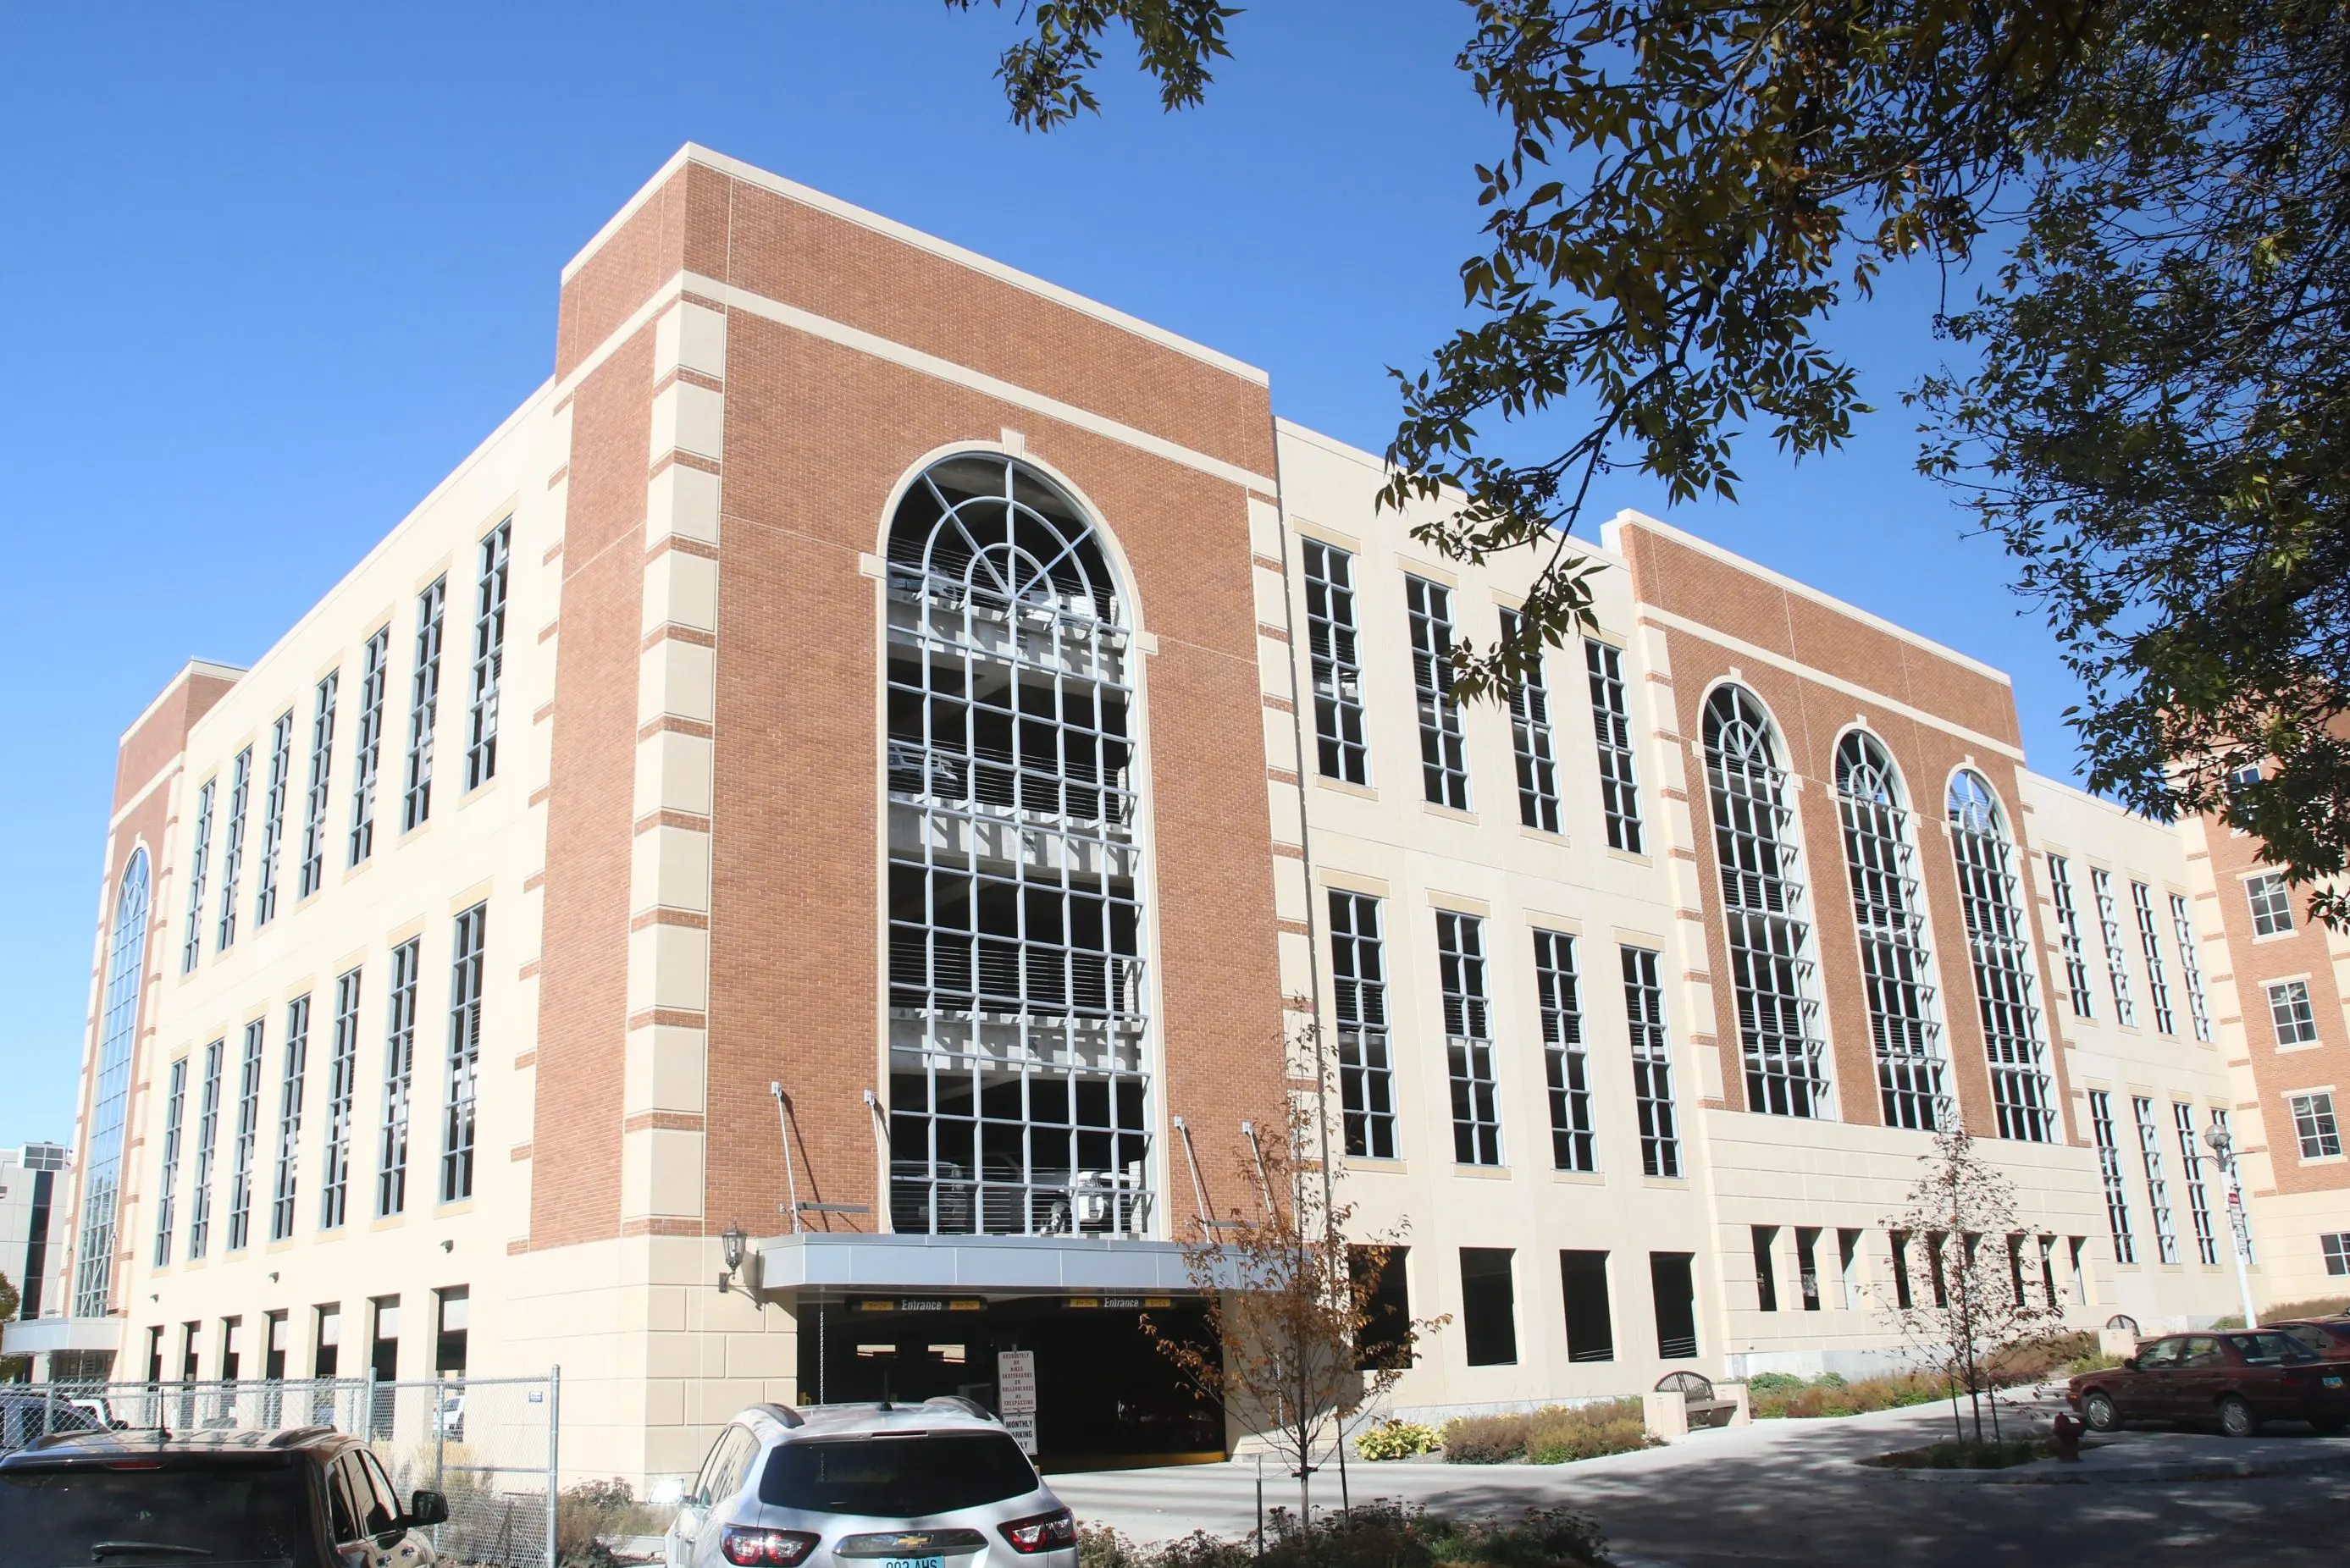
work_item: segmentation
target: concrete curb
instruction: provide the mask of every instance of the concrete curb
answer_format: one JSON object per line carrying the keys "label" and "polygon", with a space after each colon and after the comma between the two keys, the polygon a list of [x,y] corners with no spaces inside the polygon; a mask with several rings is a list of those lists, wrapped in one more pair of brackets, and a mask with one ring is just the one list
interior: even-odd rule
{"label": "concrete curb", "polygon": [[2350,1472],[2350,1452],[2305,1456],[2284,1456],[2264,1459],[2180,1461],[2106,1469],[2087,1459],[2075,1466],[2047,1459],[2002,1469],[1890,1469],[1849,1460],[1856,1469],[1868,1469],[1884,1476],[1929,1484],[2079,1486],[2248,1479]]}

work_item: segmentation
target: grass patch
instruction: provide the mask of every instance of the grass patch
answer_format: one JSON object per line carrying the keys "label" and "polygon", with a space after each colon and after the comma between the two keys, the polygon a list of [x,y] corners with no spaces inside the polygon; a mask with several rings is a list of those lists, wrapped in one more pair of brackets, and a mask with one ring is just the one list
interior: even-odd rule
{"label": "grass patch", "polygon": [[2010,1468],[2048,1457],[2054,1450],[2047,1439],[2023,1439],[2002,1441],[1945,1441],[1864,1459],[1862,1463],[1878,1468],[1903,1469],[1960,1469],[1980,1470]]}
{"label": "grass patch", "polygon": [[1642,1400],[1629,1398],[1571,1407],[1547,1407],[1530,1412],[1458,1417],[1445,1424],[1441,1436],[1446,1460],[1456,1463],[1559,1463],[1659,1446],[1646,1430]]}
{"label": "grass patch", "polygon": [[[1271,1511],[1261,1562],[1269,1568],[1609,1568],[1603,1538],[1590,1520],[1564,1510],[1530,1510],[1515,1521],[1489,1523],[1453,1520],[1389,1504],[1369,1504],[1301,1529],[1285,1509]],[[1260,1560],[1254,1543],[1245,1537],[1234,1541],[1200,1532],[1159,1546],[1137,1543],[1105,1526],[1081,1531],[1078,1568],[1255,1568]]]}

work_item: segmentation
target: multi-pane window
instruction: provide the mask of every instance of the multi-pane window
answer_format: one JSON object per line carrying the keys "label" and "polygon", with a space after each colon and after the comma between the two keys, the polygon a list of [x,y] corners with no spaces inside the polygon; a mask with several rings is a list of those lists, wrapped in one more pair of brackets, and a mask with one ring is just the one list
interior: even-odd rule
{"label": "multi-pane window", "polygon": [[1146,902],[1135,755],[1133,635],[1103,540],[1073,500],[1039,472],[1006,456],[962,455],[941,462],[913,481],[890,524],[887,573],[888,853],[891,1220],[897,1231],[1133,1235],[1150,1226],[1153,1108],[1148,979],[1139,940]]}
{"label": "multi-pane window", "polygon": [[1668,1035],[1659,956],[1654,950],[1625,946],[1619,951],[1627,1020],[1635,1100],[1641,1141],[1643,1174],[1653,1177],[1677,1177],[1680,1175]]}
{"label": "multi-pane window", "polygon": [[1424,797],[1430,803],[1463,811],[1471,809],[1461,706],[1452,692],[1453,672],[1451,655],[1453,638],[1450,589],[1407,574],[1405,582],[1423,767]]}
{"label": "multi-pane window", "polygon": [[419,597],[414,668],[411,680],[411,713],[406,756],[406,775],[402,811],[402,831],[411,830],[429,820],[445,601],[445,580],[437,578]]}
{"label": "multi-pane window", "polygon": [[2125,1027],[2135,1026],[2135,1007],[2110,876],[2106,870],[2092,867],[2091,875],[2094,899],[2096,907],[2117,1023]]}
{"label": "multi-pane window", "polygon": [[1474,917],[1441,910],[1437,912],[1439,961],[1456,1164],[1494,1167],[1502,1163],[1496,1083],[1482,948],[1482,920]]}
{"label": "multi-pane window", "polygon": [[199,790],[194,823],[182,969],[183,974],[193,971],[199,960],[204,921],[203,914],[214,800],[218,780],[207,780]]}
{"label": "multi-pane window", "polygon": [[[1548,694],[1540,647],[1525,677],[1511,684],[1509,695],[1521,819],[1524,826],[1550,833],[1560,832],[1560,805]],[[1521,617],[1506,609],[1501,613],[1503,639],[1513,641],[1521,635]]]}
{"label": "multi-pane window", "polygon": [[2173,1102],[2174,1121],[2199,1259],[2206,1266],[2215,1266],[2218,1261],[2215,1234],[2203,1173],[2203,1151],[2195,1127],[2191,1105]]}
{"label": "multi-pane window", "polygon": [[1746,1109],[1768,1114],[1814,1117],[1827,1113],[1825,1053],[1814,989],[1814,962],[1801,858],[1792,837],[1794,815],[1769,721],[1751,693],[1726,684],[1709,698],[1704,717],[1704,750],[1745,1075]]}
{"label": "multi-pane window", "polygon": [[2109,1094],[2104,1090],[2088,1090],[2092,1130],[2097,1152],[2103,1189],[2116,1263],[2130,1264],[2136,1262],[2135,1243]]}
{"label": "multi-pane window", "polygon": [[1611,848],[1636,854],[1645,852],[1627,693],[1622,670],[1621,650],[1611,645],[1586,639],[1585,645],[1596,749],[1600,799]]}
{"label": "multi-pane window", "polygon": [[2321,1252],[2325,1272],[2334,1277],[2350,1276],[2350,1231],[2321,1234]]}
{"label": "multi-pane window", "polygon": [[2175,940],[2179,952],[2182,978],[2195,1039],[2209,1044],[2213,1038],[2208,998],[2200,971],[2198,946],[2188,899],[2183,896],[2173,892],[2168,898]]}
{"label": "multi-pane window", "polygon": [[2066,858],[2051,853],[2046,859],[2072,1012],[2079,1018],[2094,1017],[2091,992],[2079,919]]}
{"label": "multi-pane window", "polygon": [[153,1251],[153,1265],[160,1268],[171,1263],[176,1206],[176,1193],[184,1118],[189,1059],[183,1056],[172,1062],[169,1073],[161,1168]]}
{"label": "multi-pane window", "polygon": [[1537,995],[1544,1050],[1555,1168],[1590,1173],[1597,1168],[1591,1097],[1580,1011],[1574,938],[1564,933],[1537,929],[1533,933]]}
{"label": "multi-pane window", "polygon": [[346,1223],[351,1164],[350,1150],[356,1089],[356,1066],[362,971],[356,968],[338,977],[331,1035],[321,1189],[320,1229],[336,1229]]}
{"label": "multi-pane window", "polygon": [[495,775],[504,639],[505,628],[511,520],[502,524],[481,542],[466,761],[466,788],[470,790],[490,781]]}
{"label": "multi-pane window", "polygon": [[2289,1103],[2302,1160],[2310,1160],[2337,1157],[2343,1152],[2331,1092],[2319,1092],[2290,1096]]}
{"label": "multi-pane window", "polygon": [[1846,861],[1853,898],[1885,1125],[1930,1132],[1946,1119],[1942,1044],[1933,970],[1926,940],[1911,822],[1892,761],[1874,737],[1856,730],[1838,743],[1836,778]]}
{"label": "multi-pane window", "polygon": [[1987,782],[1970,770],[1962,770],[1950,781],[1948,816],[2000,1137],[2043,1143],[2054,1138],[2054,1099],[2042,1034],[2033,959],[2022,913],[2013,848],[2000,807]]}
{"label": "multi-pane window", "polygon": [[285,813],[291,783],[294,715],[290,710],[276,721],[273,731],[257,869],[255,916],[255,928],[266,925],[276,913],[284,838]]}
{"label": "multi-pane window", "polygon": [[385,627],[373,635],[364,646],[352,784],[352,826],[349,833],[348,865],[357,866],[371,855],[375,809],[380,770],[385,701],[387,693],[390,627]]}
{"label": "multi-pane window", "polygon": [[225,1054],[225,1040],[215,1040],[205,1048],[203,1077],[199,1104],[195,1163],[191,1191],[191,1216],[187,1255],[192,1262],[205,1257],[208,1249],[212,1205],[213,1178]]}
{"label": "multi-pane window", "polygon": [[253,750],[249,745],[239,753],[234,764],[224,847],[221,890],[216,929],[216,950],[225,950],[234,940],[236,929],[236,908],[244,839],[251,793]]}
{"label": "multi-pane window", "polygon": [[1323,776],[1363,786],[1369,783],[1353,574],[1354,559],[1348,553],[1310,539],[1303,542],[1304,572],[1319,772]]}
{"label": "multi-pane window", "polygon": [[307,994],[293,1000],[288,1005],[276,1145],[270,1232],[271,1241],[284,1241],[294,1233],[300,1133],[306,1079],[307,1034],[312,1004]]}
{"label": "multi-pane window", "polygon": [[233,1156],[227,1250],[233,1252],[244,1249],[249,1242],[262,1087],[265,1020],[255,1019],[246,1025],[244,1037]]}
{"label": "multi-pane window", "polygon": [[325,818],[330,775],[332,739],[336,711],[338,672],[331,672],[317,685],[306,800],[304,834],[297,897],[306,898],[318,891],[323,884],[324,849],[327,833]]}
{"label": "multi-pane window", "polygon": [[2132,881],[2131,888],[2134,913],[2139,936],[2141,951],[2147,971],[2150,1001],[2158,1032],[2168,1035],[2177,1033],[2164,961],[2160,950],[2151,890],[2146,883]]}
{"label": "multi-pane window", "polygon": [[2283,877],[2277,873],[2262,873],[2244,878],[2244,886],[2250,908],[2254,936],[2261,937],[2281,934],[2293,929],[2293,918],[2288,888]]}
{"label": "multi-pane window", "polygon": [[473,1192],[476,1096],[481,1042],[484,945],[486,931],[486,904],[477,905],[457,917],[454,932],[448,1067],[448,1101],[444,1120],[440,1201],[452,1202],[470,1198]]}
{"label": "multi-pane window", "polygon": [[1378,898],[1334,889],[1328,894],[1337,1056],[1346,1154],[1356,1158],[1394,1158],[1397,1153],[1396,1115]]}
{"label": "multi-pane window", "polygon": [[2161,1145],[2161,1131],[2151,1098],[2145,1096],[2134,1096],[2133,1107],[2147,1192],[2151,1224],[2160,1262],[2168,1265],[2178,1262]]}
{"label": "multi-pane window", "polygon": [[412,939],[392,950],[388,1009],[383,1110],[380,1141],[379,1173],[375,1210],[378,1217],[401,1214],[405,1210],[417,999],[421,949],[420,939]]}
{"label": "multi-pane window", "polygon": [[2318,1044],[2318,1034],[2307,981],[2297,979],[2270,983],[2266,988],[2267,1001],[2278,1046],[2288,1048]]}

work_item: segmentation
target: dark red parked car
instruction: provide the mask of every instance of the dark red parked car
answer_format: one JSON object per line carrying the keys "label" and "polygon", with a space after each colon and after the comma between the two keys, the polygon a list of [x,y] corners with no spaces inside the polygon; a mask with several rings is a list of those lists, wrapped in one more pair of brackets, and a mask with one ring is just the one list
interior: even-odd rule
{"label": "dark red parked car", "polygon": [[2322,1359],[2297,1338],[2274,1328],[2171,1336],[2148,1342],[2120,1366],[2075,1376],[2068,1384],[2067,1399],[2092,1430],[2107,1432],[2131,1421],[2158,1420],[2184,1424],[2215,1423],[2230,1437],[2251,1437],[2268,1420],[2303,1420],[2329,1437],[2350,1427],[2350,1365]]}

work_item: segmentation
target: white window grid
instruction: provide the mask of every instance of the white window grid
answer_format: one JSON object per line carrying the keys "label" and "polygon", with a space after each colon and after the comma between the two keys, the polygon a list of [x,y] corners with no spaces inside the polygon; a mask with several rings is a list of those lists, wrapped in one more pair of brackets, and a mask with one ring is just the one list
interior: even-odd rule
{"label": "white window grid", "polygon": [[496,768],[504,639],[505,630],[511,523],[509,518],[481,541],[469,715],[465,787],[470,791],[494,779]]}
{"label": "white window grid", "polygon": [[2303,1161],[2335,1158],[2343,1152],[2331,1092],[2314,1092],[2289,1096],[2289,1106]]}
{"label": "white window grid", "polygon": [[383,1114],[380,1133],[375,1213],[378,1219],[401,1214],[406,1207],[414,1044],[421,939],[411,939],[392,950],[388,1002]]}
{"label": "white window grid", "polygon": [[390,627],[380,628],[363,647],[352,785],[352,824],[348,837],[348,866],[358,866],[371,856],[375,810],[380,771],[385,702],[388,690],[388,657]]}
{"label": "white window grid", "polygon": [[1595,639],[1586,639],[1586,669],[1592,705],[1601,805],[1610,847],[1634,855],[1645,852],[1633,746],[1620,649]]}
{"label": "white window grid", "polygon": [[309,755],[302,855],[297,883],[297,898],[307,898],[322,888],[326,833],[326,814],[331,770],[331,747],[338,696],[338,672],[331,672],[317,684],[312,743]]}
{"label": "white window grid", "polygon": [[1137,781],[1131,638],[1101,540],[1073,502],[1041,473],[1012,459],[967,455],[945,460],[917,479],[893,519],[888,552],[891,1227],[900,1232],[1141,1235],[1152,1222],[1152,1089]]}
{"label": "white window grid", "polygon": [[1328,897],[1336,1041],[1344,1146],[1349,1157],[1388,1159],[1397,1158],[1397,1120],[1379,900],[1368,895],[1332,890]]}
{"label": "white window grid", "polygon": [[[1508,694],[1512,721],[1513,751],[1522,824],[1526,827],[1555,834],[1561,832],[1561,809],[1549,700],[1543,659],[1539,649],[1528,674],[1511,684]],[[1503,639],[1513,640],[1520,635],[1521,617],[1506,608],[1500,613]]]}
{"label": "white window grid", "polygon": [[1952,1113],[1944,1083],[1944,1051],[1934,971],[1925,934],[1912,825],[1891,760],[1876,739],[1856,730],[1839,742],[1836,759],[1838,802],[1885,1123],[1888,1127],[1933,1131],[1947,1124]]}
{"label": "white window grid", "polygon": [[1348,552],[1309,539],[1303,544],[1310,666],[1315,698],[1318,765],[1321,775],[1366,787],[1369,782],[1361,671],[1357,645],[1357,619],[1353,577],[1354,560]]}
{"label": "white window grid", "polygon": [[223,855],[222,877],[216,931],[216,950],[226,950],[236,938],[236,909],[244,840],[251,793],[254,749],[248,745],[239,753],[234,763]]}
{"label": "white window grid", "polygon": [[2012,844],[2003,815],[1987,782],[1969,769],[1952,778],[1948,799],[1949,824],[2000,1137],[2039,1143],[2054,1140],[2054,1110],[2031,950]]}
{"label": "white window grid", "polygon": [[431,811],[434,741],[445,607],[445,577],[436,580],[419,596],[414,670],[411,677],[411,716],[406,753],[406,775],[402,806],[402,832],[412,830],[429,820]]}
{"label": "white window grid", "polygon": [[2318,1035],[2311,996],[2306,980],[2294,979],[2270,983],[2265,989],[2270,1012],[2278,1047],[2289,1048],[2317,1044]]}
{"label": "white window grid", "polygon": [[2194,1038],[2208,1044],[2213,1041],[2211,1017],[2200,968],[2197,940],[2188,899],[2178,893],[2168,894],[2174,936],[2179,952],[2182,978]]}
{"label": "white window grid", "polygon": [[2205,1267],[2218,1265],[2216,1236],[2203,1172],[2203,1155],[2194,1123],[2192,1106],[2185,1103],[2173,1102],[2174,1122],[2199,1260]]}
{"label": "white window grid", "polygon": [[338,1229],[347,1222],[348,1192],[352,1165],[350,1154],[357,1082],[357,1063],[362,971],[355,968],[338,978],[328,1065],[326,1125],[323,1152],[319,1226],[322,1231]]}
{"label": "white window grid", "polygon": [[1582,1020],[1575,940],[1569,934],[1537,929],[1533,933],[1537,998],[1545,1060],[1555,1169],[1590,1173],[1597,1170],[1596,1146]]}
{"label": "white window grid", "polygon": [[1491,1035],[1482,919],[1441,909],[1436,913],[1440,981],[1452,1117],[1455,1164],[1497,1168],[1503,1161],[1493,1044]]}
{"label": "white window grid", "polygon": [[192,1262],[207,1255],[210,1237],[213,1171],[225,1054],[225,1040],[219,1038],[205,1047],[203,1077],[199,1105],[196,1157],[191,1191],[191,1217],[187,1255]]}
{"label": "white window grid", "polygon": [[1744,1064],[1747,1110],[1809,1118],[1828,1114],[1825,1046],[1820,1030],[1804,884],[1785,774],[1779,766],[1769,722],[1752,695],[1734,686],[1722,686],[1708,700],[1704,723],[1704,744],[1717,857]]}
{"label": "white window grid", "polygon": [[257,1018],[245,1025],[240,1064],[239,1092],[233,1148],[231,1197],[228,1218],[227,1251],[243,1251],[249,1243],[257,1150],[257,1141],[263,1076],[263,1049],[266,1021]]}
{"label": "white window grid", "polygon": [[178,1178],[184,1118],[189,1059],[183,1056],[172,1061],[169,1071],[162,1154],[152,1261],[154,1267],[164,1267],[172,1262]]}
{"label": "white window grid", "polygon": [[206,781],[200,788],[194,821],[187,910],[182,958],[182,973],[192,972],[199,961],[204,921],[203,913],[214,803],[218,781],[216,777]]}
{"label": "white window grid", "polygon": [[284,837],[285,813],[290,790],[292,767],[291,746],[295,716],[290,710],[274,722],[258,859],[254,921],[256,929],[267,924],[276,915]]}
{"label": "white window grid", "polygon": [[2090,868],[2094,899],[2097,909],[2117,1024],[2134,1028],[2136,1021],[2134,997],[2123,950],[2121,932],[2109,874],[2102,868]]}
{"label": "white window grid", "polygon": [[448,1099],[443,1123],[440,1200],[446,1204],[473,1197],[475,1173],[476,1106],[481,1044],[487,911],[485,903],[474,906],[457,917],[454,924],[448,1060]]}
{"label": "white window grid", "polygon": [[2178,1251],[2173,1224],[2158,1124],[2151,1097],[2133,1096],[2133,1108],[2148,1199],[2149,1214],[2159,1262],[2167,1265],[2178,1262]]}
{"label": "white window grid", "polygon": [[2350,1232],[2324,1233],[2320,1238],[2322,1258],[2326,1274],[2334,1277],[2350,1276]]}
{"label": "white window grid", "polygon": [[1659,954],[1649,950],[1623,945],[1618,950],[1624,988],[1637,1115],[1640,1136],[1644,1176],[1671,1178],[1680,1175],[1669,1037]]}
{"label": "white window grid", "polygon": [[307,1051],[311,1003],[307,994],[289,1002],[283,1050],[280,1115],[278,1118],[269,1239],[274,1241],[291,1238],[295,1228],[300,1136],[307,1064]]}
{"label": "white window grid", "polygon": [[2072,1011],[2075,1016],[2085,1019],[2095,1017],[2078,913],[2070,878],[2068,859],[2052,853],[2045,857]]}
{"label": "white window grid", "polygon": [[2133,881],[2131,886],[2134,912],[2148,980],[2149,998],[2158,1032],[2164,1034],[2177,1033],[2165,963],[2160,950],[2151,889],[2146,883]]}
{"label": "white window grid", "polygon": [[1424,797],[1430,803],[1466,812],[1471,809],[1461,711],[1451,691],[1454,675],[1451,656],[1453,639],[1450,589],[1407,573],[1405,582],[1423,767]]}
{"label": "white window grid", "polygon": [[2093,1136],[2097,1152],[2101,1179],[2116,1263],[2135,1264],[2136,1250],[2109,1095],[2106,1090],[2088,1090]]}
{"label": "white window grid", "polygon": [[2245,878],[2244,886],[2251,911],[2254,936],[2260,937],[2282,934],[2293,929],[2293,918],[2289,892],[2284,877],[2280,873],[2262,873]]}

